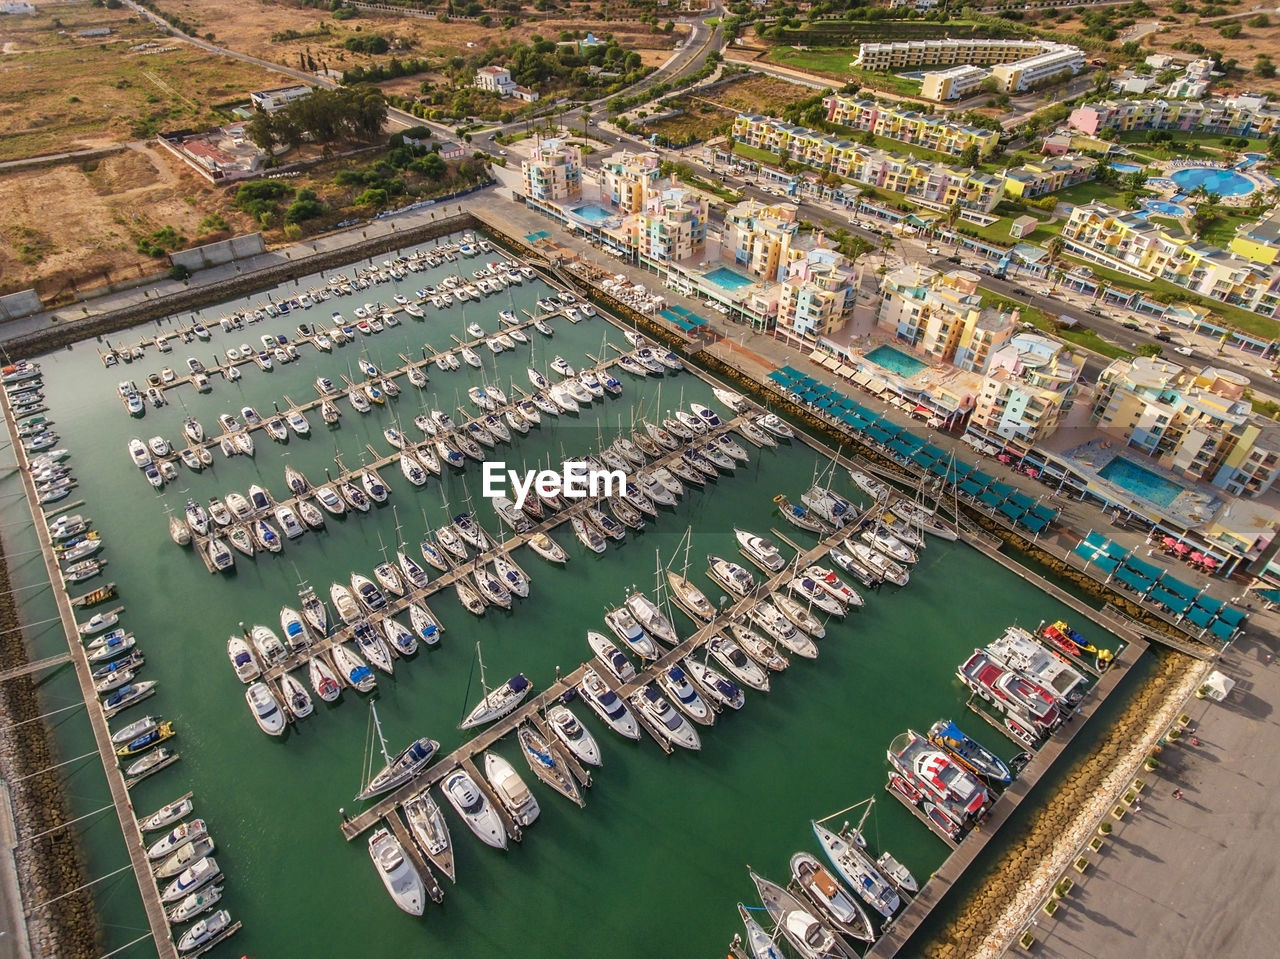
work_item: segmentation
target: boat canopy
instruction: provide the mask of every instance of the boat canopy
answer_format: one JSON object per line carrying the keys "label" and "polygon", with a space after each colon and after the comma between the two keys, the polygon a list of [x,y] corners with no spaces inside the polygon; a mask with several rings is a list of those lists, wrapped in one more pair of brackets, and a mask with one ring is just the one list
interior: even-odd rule
{"label": "boat canopy", "polygon": [[507,684],[508,688],[511,692],[517,693],[522,692],[530,687],[530,681],[520,673],[510,679]]}

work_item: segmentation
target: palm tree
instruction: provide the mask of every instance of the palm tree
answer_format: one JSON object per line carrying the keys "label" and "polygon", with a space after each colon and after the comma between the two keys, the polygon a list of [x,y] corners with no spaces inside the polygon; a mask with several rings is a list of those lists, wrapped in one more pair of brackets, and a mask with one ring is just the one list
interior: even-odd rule
{"label": "palm tree", "polygon": [[954,225],[962,213],[962,206],[958,200],[951,204],[946,213],[946,221],[949,230],[954,228]]}
{"label": "palm tree", "polygon": [[1046,242],[1046,250],[1048,257],[1048,265],[1049,271],[1052,275],[1051,284],[1051,290],[1055,288],[1062,275],[1060,271],[1056,271],[1055,267],[1065,248],[1065,242],[1060,235],[1054,235]]}
{"label": "palm tree", "polygon": [[893,246],[893,236],[887,233],[881,236],[880,244],[882,255],[882,267],[887,269],[887,257]]}
{"label": "palm tree", "polygon": [[591,115],[591,108],[588,103],[584,103],[581,109],[580,113],[583,129],[583,139],[587,139],[587,129]]}

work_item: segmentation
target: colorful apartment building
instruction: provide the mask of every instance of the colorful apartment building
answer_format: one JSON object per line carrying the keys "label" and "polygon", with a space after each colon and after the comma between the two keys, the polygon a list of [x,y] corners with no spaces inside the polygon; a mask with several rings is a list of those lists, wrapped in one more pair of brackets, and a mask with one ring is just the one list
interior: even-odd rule
{"label": "colorful apartment building", "polygon": [[661,159],[656,152],[634,153],[624,150],[602,163],[602,185],[601,190],[603,198],[624,213],[635,213],[641,210],[648,195],[659,187]]}
{"label": "colorful apartment building", "polygon": [[641,265],[659,268],[667,264],[685,261],[702,255],[705,247],[707,226],[707,202],[696,193],[677,187],[669,187],[648,194],[640,210],[623,218],[620,225],[602,229],[609,235],[610,245],[625,252],[632,253]]}
{"label": "colorful apartment building", "polygon": [[745,200],[726,211],[721,246],[722,255],[757,279],[768,282],[781,282],[790,259],[790,250],[797,236],[799,224],[797,207],[790,204],[763,204],[754,200]]}
{"label": "colorful apartment building", "polygon": [[823,100],[829,122],[943,153],[958,156],[971,146],[976,146],[983,157],[990,154],[998,144],[1000,134],[996,131],[952,122],[942,117],[924,114],[917,111],[881,104],[874,101],[834,94]]}
{"label": "colorful apartment building", "polygon": [[1098,161],[1085,156],[1068,155],[1034,160],[1019,167],[1003,171],[1005,194],[1011,197],[1028,199],[1042,196],[1089,181],[1094,179]]}
{"label": "colorful apartment building", "polygon": [[1239,258],[1223,250],[1190,237],[1176,236],[1134,214],[1120,211],[1101,203],[1092,203],[1075,207],[1061,232],[1067,251],[1081,259],[1124,273],[1142,281],[1160,279],[1185,288],[1189,291],[1274,318],[1280,310],[1280,268]]}
{"label": "colorful apartment building", "polygon": [[802,250],[792,246],[790,262],[778,293],[777,325],[799,335],[809,337],[830,335],[840,329],[851,315],[856,301],[855,271],[847,258],[835,250],[825,246],[820,235],[810,249]]}
{"label": "colorful apartment building", "polygon": [[1092,402],[1091,419],[1100,429],[1116,433],[1129,445],[1153,458],[1159,465],[1189,479],[1211,483],[1234,495],[1255,497],[1270,490],[1280,464],[1280,431],[1274,424],[1256,417],[1245,394],[1249,379],[1234,372],[1208,367],[1195,374],[1159,356],[1114,360],[1100,375]]}
{"label": "colorful apartment building", "polygon": [[1280,255],[1280,211],[1273,211],[1261,217],[1256,223],[1243,224],[1239,227],[1236,235],[1230,242],[1228,246],[1229,251],[1254,262],[1266,265],[1274,265]]}
{"label": "colorful apartment building", "polygon": [[934,361],[945,362],[967,371],[985,372],[995,352],[1014,335],[1018,322],[1016,313],[1005,314],[983,308],[978,275],[964,270],[954,270],[944,274],[918,263],[908,263],[888,273],[881,284],[881,299],[877,319],[878,325]]}
{"label": "colorful apartment building", "polygon": [[525,198],[540,203],[559,202],[580,196],[582,189],[582,171],[581,154],[577,147],[567,144],[558,138],[549,138],[540,141],[534,148],[529,159],[522,162],[522,175]]}
{"label": "colorful apartment building", "polygon": [[965,209],[990,212],[1004,195],[1004,179],[972,169],[958,169],[942,164],[868,147],[771,118],[755,115],[740,115],[735,122],[732,135],[740,142],[787,157],[819,170],[832,172],[854,182],[900,193],[909,198],[939,207],[948,207],[957,202]]}
{"label": "colorful apartment building", "polygon": [[1073,110],[1068,119],[1071,128],[1090,135],[1114,131],[1123,132],[1153,130],[1201,132],[1235,136],[1267,137],[1280,130],[1280,110],[1268,103],[1266,96],[1243,94],[1227,98],[1189,99],[1111,100],[1087,104]]}
{"label": "colorful apartment building", "polygon": [[936,71],[930,71],[924,74],[921,81],[921,95],[924,99],[941,102],[961,99],[978,91],[982,84],[990,74],[989,70],[966,64]]}
{"label": "colorful apartment building", "polygon": [[1028,445],[1040,442],[1054,432],[1073,404],[1082,367],[1063,343],[1038,333],[1021,331],[1011,336],[991,354],[982,385],[969,420],[969,428],[983,431],[989,438],[998,437]]}

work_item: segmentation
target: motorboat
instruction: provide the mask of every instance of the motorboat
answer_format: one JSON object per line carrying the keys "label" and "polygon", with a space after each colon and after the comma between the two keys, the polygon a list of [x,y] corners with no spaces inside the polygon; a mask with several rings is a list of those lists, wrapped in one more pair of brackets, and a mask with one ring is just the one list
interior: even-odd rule
{"label": "motorboat", "polygon": [[750,594],[757,585],[753,575],[744,567],[739,564],[714,555],[708,555],[707,560],[709,565],[708,576],[715,582],[736,596],[744,597]]}
{"label": "motorboat", "polygon": [[209,910],[221,900],[223,888],[216,886],[212,886],[201,891],[190,894],[166,913],[166,917],[171,924],[177,925],[187,922]]}
{"label": "motorboat", "polygon": [[599,660],[620,682],[625,683],[629,682],[635,678],[637,674],[633,663],[612,643],[603,634],[590,630],[587,634],[588,644]]}
{"label": "motorboat", "polygon": [[1033,739],[1047,735],[1059,726],[1066,715],[1054,694],[1038,683],[1000,664],[986,650],[975,650],[972,656],[961,665],[957,672],[962,681],[980,697],[1030,733]]}
{"label": "motorboat", "polygon": [[156,866],[153,867],[155,874],[158,878],[168,878],[176,876],[189,866],[212,853],[216,847],[212,839],[206,834],[195,838],[180,845]]}
{"label": "motorboat", "polygon": [[152,455],[147,446],[141,439],[134,437],[128,441],[127,447],[130,457],[133,462],[139,469],[143,469],[152,464]]}
{"label": "motorboat", "polygon": [[246,690],[245,697],[255,720],[263,732],[277,737],[283,733],[286,725],[286,717],[276,696],[265,682],[255,682]]}
{"label": "motorboat", "polygon": [[276,507],[273,513],[285,536],[291,540],[304,534],[305,528],[300,521],[297,514],[292,507],[285,503]]}
{"label": "motorboat", "polygon": [[723,673],[708,665],[686,657],[681,663],[702,689],[707,690],[707,694],[718,703],[732,709],[741,709],[747,699],[738,685]]}
{"label": "motorboat", "polygon": [[901,906],[901,900],[895,889],[880,874],[871,859],[856,842],[830,830],[818,822],[811,822],[813,831],[833,867],[861,899],[886,919],[891,918]]}
{"label": "motorboat", "polygon": [[909,581],[909,573],[905,568],[866,543],[850,541],[848,545],[855,559],[866,566],[884,581],[899,586],[906,586]]}
{"label": "motorboat", "polygon": [[797,887],[818,910],[822,918],[841,934],[851,939],[864,942],[872,942],[875,938],[875,929],[863,905],[812,855],[806,852],[797,852],[790,860],[791,874]]}
{"label": "motorboat", "polygon": [[856,487],[877,502],[887,500],[891,492],[889,486],[867,473],[851,468],[848,472],[850,479]]}
{"label": "motorboat", "polygon": [[953,822],[964,825],[980,815],[990,801],[990,793],[978,778],[954,760],[945,752],[914,731],[909,729],[891,740],[887,753],[891,766],[923,791],[925,798],[942,808]]}
{"label": "motorboat", "polygon": [[458,769],[446,777],[441,787],[444,797],[472,831],[481,841],[494,848],[507,849],[508,837],[501,819],[480,788],[465,770]]}
{"label": "motorboat", "polygon": [[659,656],[658,647],[625,605],[606,612],[604,619],[617,638],[643,660],[656,660]]}
{"label": "motorboat", "polygon": [[140,820],[138,824],[142,832],[154,831],[165,828],[183,819],[193,811],[194,805],[190,796],[165,805],[155,813]]}
{"label": "motorboat", "polygon": [[758,875],[753,870],[750,874],[768,914],[803,959],[852,959],[853,954],[848,951],[834,932],[823,923],[798,899],[784,888]]}
{"label": "motorboat", "polygon": [[844,604],[809,575],[801,575],[792,578],[787,584],[787,588],[792,594],[810,607],[815,607],[831,616],[844,617],[848,610]]}
{"label": "motorboat", "polygon": [[120,745],[128,743],[138,737],[155,730],[160,727],[162,721],[156,717],[146,716],[125,726],[111,733],[111,741],[113,745]]}
{"label": "motorboat", "polygon": [[578,688],[584,700],[606,725],[625,738],[636,740],[640,739],[640,732],[637,722],[623,700],[600,677],[590,666],[584,668],[583,676]]}
{"label": "motorboat", "polygon": [[91,636],[115,626],[118,621],[118,614],[114,612],[96,613],[87,621],[76,626],[81,636]]}
{"label": "motorboat", "polygon": [[685,671],[678,665],[672,665],[660,672],[655,681],[673,702],[687,715],[696,722],[707,725],[714,721],[714,714],[691,681]]}
{"label": "motorboat", "polygon": [[484,755],[484,770],[495,794],[518,826],[530,826],[540,816],[540,808],[534,796],[509,762],[495,753],[487,751]]}
{"label": "motorboat", "polygon": [[785,615],[772,600],[764,600],[746,611],[748,620],[789,651],[805,658],[816,658],[818,652],[816,646],[808,636],[797,628],[794,622]]}
{"label": "motorboat", "polygon": [[565,705],[558,703],[548,708],[546,715],[546,724],[551,731],[576,759],[589,765],[600,766],[602,761],[598,744],[590,732]]}
{"label": "motorboat", "polygon": [[750,688],[766,692],[770,689],[770,681],[766,671],[752,659],[732,640],[722,635],[715,635],[707,643],[708,651],[729,673],[736,681]]}
{"label": "motorboat", "polygon": [[684,715],[678,711],[652,687],[646,684],[630,695],[629,702],[643,715],[649,720],[650,725],[664,740],[673,745],[678,745],[691,750],[701,750],[701,741],[697,732]]}
{"label": "motorboat", "polygon": [[243,683],[249,684],[259,677],[261,670],[248,643],[242,637],[231,636],[227,643],[227,653],[237,677]]}
{"label": "motorboat", "polygon": [[789,440],[795,438],[795,431],[775,414],[769,413],[758,417],[755,421],[758,425],[776,437]]}
{"label": "motorboat", "polygon": [[741,550],[746,556],[767,572],[774,573],[780,572],[787,563],[775,543],[768,539],[735,527],[734,533]]}
{"label": "motorboat", "polygon": [[228,910],[220,910],[211,916],[199,920],[178,939],[177,948],[179,953],[189,953],[211,946],[233,924]]}
{"label": "motorboat", "polygon": [[411,915],[421,916],[425,908],[426,898],[425,887],[422,878],[398,840],[385,827],[375,830],[368,840],[368,851],[380,879],[395,904],[403,911]]}
{"label": "motorboat", "polygon": [[486,694],[464,719],[458,728],[467,729],[491,722],[511,712],[532,691],[532,683],[522,674],[517,674],[500,686]]}
{"label": "motorboat", "polygon": [[183,823],[173,828],[163,837],[148,847],[146,853],[148,860],[160,860],[166,858],[184,844],[205,837],[208,832],[206,820],[197,818]]}
{"label": "motorboat", "polygon": [[230,525],[234,520],[234,518],[223,500],[216,497],[212,497],[209,502],[208,510],[210,517],[218,526],[225,527]]}
{"label": "motorboat", "polygon": [[439,807],[427,790],[406,801],[403,807],[410,831],[417,844],[435,866],[441,870],[451,881],[456,881],[454,855],[448,826]]}
{"label": "motorboat", "polygon": [[333,487],[326,485],[316,488],[316,500],[324,510],[331,515],[338,516],[346,513],[346,504]]}
{"label": "motorboat", "polygon": [[161,891],[161,901],[167,903],[174,903],[185,898],[192,893],[212,883],[222,875],[220,868],[212,857],[203,857],[188,867],[175,879]]}
{"label": "motorboat", "polygon": [[176,754],[170,753],[166,748],[162,747],[154,750],[149,750],[139,758],[124,767],[126,777],[139,779],[151,774],[176,757]]}
{"label": "motorboat", "polygon": [[1012,624],[1002,634],[986,646],[986,652],[994,662],[1030,680],[1049,692],[1062,706],[1074,708],[1082,698],[1086,689],[1086,677],[1061,656],[1045,648],[1028,630]]}
{"label": "motorboat", "polygon": [[[351,576],[351,592],[363,607],[372,613],[377,612],[384,608],[387,603],[386,597],[380,589],[368,578],[359,573],[353,572]],[[334,606],[338,605],[336,597]]]}

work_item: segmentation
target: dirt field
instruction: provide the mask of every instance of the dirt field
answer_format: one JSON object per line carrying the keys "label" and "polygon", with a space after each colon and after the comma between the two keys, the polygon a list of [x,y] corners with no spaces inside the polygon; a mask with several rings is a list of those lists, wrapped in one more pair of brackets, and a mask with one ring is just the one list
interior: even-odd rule
{"label": "dirt field", "polygon": [[[6,52],[0,55],[0,160],[121,143],[151,135],[159,130],[207,126],[217,122],[212,106],[246,98],[248,91],[279,83],[275,75],[255,67],[198,51],[184,43],[162,38],[152,27],[130,21],[123,11],[92,8],[86,3],[54,7],[67,35],[60,35],[52,17],[6,18]],[[76,30],[110,28],[110,36],[88,39],[74,37]]]}
{"label": "dirt field", "polygon": [[[565,19],[525,21],[509,29],[469,22],[441,23],[435,20],[366,13],[352,20],[334,21],[328,11],[260,0],[229,4],[222,0],[159,0],[161,8],[198,27],[199,33],[214,32],[217,44],[251,55],[297,67],[300,57],[309,54],[335,71],[387,58],[353,53],[342,48],[346,38],[374,33],[401,40],[401,57],[470,55],[480,48],[527,40],[535,34],[556,40],[562,30],[592,30],[599,36],[609,31],[627,48],[639,51],[646,66],[660,64],[687,30],[679,24],[672,35],[654,34],[647,24]],[[288,30],[303,36],[287,39]]]}
{"label": "dirt field", "polygon": [[779,78],[757,74],[723,84],[708,92],[706,98],[736,113],[771,113],[775,115],[788,105],[815,95],[817,91]]}
{"label": "dirt field", "polygon": [[28,287],[38,278],[41,295],[57,294],[71,280],[101,282],[108,271],[113,282],[126,278],[144,264],[143,273],[156,272],[156,262],[136,253],[138,239],[168,225],[193,242],[202,234],[201,223],[209,213],[220,213],[237,233],[253,230],[253,224],[231,208],[226,193],[177,166],[155,146],[147,146],[87,163],[68,163],[36,170],[6,172],[0,180],[0,286],[5,292]]}

